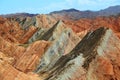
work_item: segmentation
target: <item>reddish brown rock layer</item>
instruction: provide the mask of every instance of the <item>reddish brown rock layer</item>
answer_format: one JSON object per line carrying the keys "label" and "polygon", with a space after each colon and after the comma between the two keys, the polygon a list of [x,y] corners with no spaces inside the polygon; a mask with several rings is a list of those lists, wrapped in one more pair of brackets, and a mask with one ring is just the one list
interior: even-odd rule
{"label": "reddish brown rock layer", "polygon": [[5,18],[1,18],[0,16],[0,36],[1,36],[6,40],[10,42],[18,42],[16,38],[19,38],[20,35],[24,33],[21,29],[20,30],[19,24],[14,22],[15,23],[12,23],[6,19]]}
{"label": "reddish brown rock layer", "polygon": [[[39,80],[41,79],[37,76],[36,75],[38,74],[34,75],[29,75],[19,71],[12,66],[6,62],[5,63],[4,57],[5,59],[5,56],[3,57],[2,58],[0,53],[0,80]],[[6,59],[8,59],[7,56]]]}
{"label": "reddish brown rock layer", "polygon": [[119,16],[115,17],[116,16],[111,16],[109,17],[99,17],[92,19],[86,19],[84,18],[76,21],[72,21],[68,20],[70,21],[65,20],[64,22],[70,27],[74,30],[72,31],[76,31],[74,32],[78,33],[82,31],[87,30],[89,31],[90,30],[94,30],[100,27],[107,27],[112,29],[116,34],[116,36],[117,34],[119,38],[120,34],[119,32],[120,30],[120,17]]}
{"label": "reddish brown rock layer", "polygon": [[0,51],[2,52],[7,56],[13,57],[15,60],[20,58],[20,57],[23,53],[25,50],[25,48],[23,47],[17,46],[17,44],[12,43],[8,42],[1,37],[0,38]]}
{"label": "reddish brown rock layer", "polygon": [[[41,80],[38,76],[37,74],[33,73],[32,74],[33,69],[34,71],[39,62],[47,47],[49,43],[45,41],[38,41],[34,42],[36,43],[30,44],[28,48],[26,48],[19,46],[16,44],[8,42],[1,37],[0,38],[0,80],[17,80],[15,79],[20,80]],[[23,72],[27,72],[29,74],[27,74]]]}
{"label": "reddish brown rock layer", "polygon": [[19,70],[25,72],[29,72],[35,70],[37,65],[38,65],[39,62],[46,49],[48,46],[48,42],[44,41],[37,41],[35,42],[29,46],[26,50],[16,62],[14,66]]}
{"label": "reddish brown rock layer", "polygon": [[29,38],[31,38],[31,37],[37,30],[38,29],[33,26],[31,26],[28,30],[19,40],[20,43],[24,44],[24,43],[28,42]]}
{"label": "reddish brown rock layer", "polygon": [[0,17],[0,36],[4,39],[10,42],[17,43],[23,43],[27,42],[27,40],[38,30],[34,27],[30,27],[29,30],[25,30],[21,29],[21,26],[17,23],[19,22],[9,20],[5,18]]}

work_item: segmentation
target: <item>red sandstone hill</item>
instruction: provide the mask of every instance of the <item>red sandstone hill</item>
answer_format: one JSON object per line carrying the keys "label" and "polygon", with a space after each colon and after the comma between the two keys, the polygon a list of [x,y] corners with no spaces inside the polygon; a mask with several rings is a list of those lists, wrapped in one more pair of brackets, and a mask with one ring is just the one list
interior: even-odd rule
{"label": "red sandstone hill", "polygon": [[0,17],[0,36],[4,38],[6,40],[10,42],[19,43],[23,43],[27,42],[27,41],[36,31],[38,29],[32,26],[27,30],[23,30],[18,22],[14,21],[11,21],[5,18]]}

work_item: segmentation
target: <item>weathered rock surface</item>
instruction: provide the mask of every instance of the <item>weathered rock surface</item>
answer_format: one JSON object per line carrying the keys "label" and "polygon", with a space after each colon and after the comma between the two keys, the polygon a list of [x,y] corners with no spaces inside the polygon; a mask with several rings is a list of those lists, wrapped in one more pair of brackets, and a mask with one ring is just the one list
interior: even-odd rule
{"label": "weathered rock surface", "polygon": [[[103,40],[105,41],[101,44],[102,45],[98,47],[98,54],[95,59],[95,60],[92,61],[88,70],[88,80],[118,80],[120,79],[119,75],[120,77],[120,68],[119,70],[120,64],[119,65],[120,61],[119,63],[120,59],[119,61],[120,57],[120,52],[119,54],[120,44],[119,45],[120,41],[114,34],[113,35],[111,31],[108,32],[110,33],[107,33],[105,38]],[[92,76],[91,74],[92,72]]]}
{"label": "weathered rock surface", "polygon": [[8,42],[1,37],[0,38],[0,80],[17,80],[15,79],[20,80],[41,80],[39,76],[38,78],[38,75],[32,72],[36,69],[36,68],[41,58],[44,53],[44,52],[47,48],[49,44],[49,42],[43,41],[37,41],[31,44],[29,44],[27,48],[25,48],[16,44]]}
{"label": "weathered rock surface", "polygon": [[120,76],[120,72],[119,67],[120,67],[119,62],[119,56],[120,58],[119,50],[120,46],[119,45],[120,40],[114,35],[110,29],[106,28],[101,28],[93,32],[88,33],[69,54],[66,55],[61,57],[49,71],[39,74],[45,77],[43,78],[46,80],[118,80],[120,79],[119,74]]}
{"label": "weathered rock surface", "polygon": [[17,23],[19,22],[14,21],[10,19],[11,20],[4,18],[0,17],[0,36],[6,40],[10,42],[17,43],[24,43],[28,42],[28,40],[37,30],[38,29],[32,26],[27,30],[23,30],[19,24]]}
{"label": "weathered rock surface", "polygon": [[36,74],[32,74],[30,75],[31,74],[26,74],[22,72],[21,72],[16,69],[11,65],[7,62],[10,62],[11,59],[7,57],[2,53],[0,51],[0,80],[41,80],[40,77],[39,78],[37,74],[35,75]]}
{"label": "weathered rock surface", "polygon": [[8,18],[13,20],[11,21],[16,21],[21,25],[22,29],[27,29],[31,26],[33,26],[41,28],[50,28],[51,27],[57,22],[56,19],[49,15],[41,14],[42,15],[38,15],[31,17],[21,17],[23,16],[19,17],[12,17]]}
{"label": "weathered rock surface", "polygon": [[4,38],[6,40],[10,42],[14,42],[18,43],[17,38],[19,38],[21,35],[22,34],[25,32],[21,30],[18,23],[15,22],[13,23],[4,18],[0,17],[0,36]]}
{"label": "weathered rock surface", "polygon": [[[31,75],[31,71],[32,73],[34,70],[38,73],[40,71],[48,71],[62,55],[64,55],[70,52],[79,41],[80,40],[79,37],[74,34],[71,29],[66,27],[63,23],[62,21],[58,21],[54,26],[50,28],[46,28],[46,30],[43,30],[44,32],[38,29],[43,29],[45,28],[37,28],[33,26],[34,27],[29,27],[27,31],[26,29],[24,30],[19,27],[21,26],[16,26],[15,30],[16,34],[11,34],[9,33],[7,34],[12,36],[11,39],[13,39],[15,38],[17,42],[11,42],[8,40],[4,38],[4,36],[3,36],[0,37],[0,49],[1,53],[0,54],[0,59],[3,61],[0,63],[1,71],[6,71],[0,74],[2,80],[9,80],[7,79],[16,80],[14,79],[23,80],[38,80],[38,76],[33,76],[38,74],[35,74],[35,73]],[[8,19],[2,18],[4,19],[1,19],[1,26],[3,26],[2,20],[5,22],[7,23],[8,21],[11,25],[12,21],[14,23],[14,21],[10,19],[10,21],[6,20]],[[32,44],[23,44],[25,43],[29,43],[29,40],[33,39],[31,38],[34,38],[34,40],[30,42]],[[8,32],[9,30],[6,31],[4,27],[2,28],[4,32]],[[20,35],[19,36],[17,32],[21,31]],[[14,73],[7,74],[7,70],[8,72],[12,72]],[[10,30],[12,26],[8,25],[8,29],[10,26]],[[39,67],[43,66],[42,69]],[[45,41],[40,41],[42,40],[47,40]],[[16,21],[15,23],[18,24]],[[6,37],[6,38],[9,36],[5,36]],[[5,74],[6,76],[6,77],[4,76]],[[3,20],[5,19],[6,21]],[[42,65],[45,64],[47,65]],[[3,66],[6,65],[5,67]],[[11,75],[13,76],[8,76]],[[37,38],[36,36],[37,34]],[[30,76],[29,74],[30,72]],[[40,77],[39,79],[41,79]],[[18,27],[20,28],[17,28]],[[32,77],[34,78],[31,78]]]}
{"label": "weathered rock surface", "polygon": [[14,58],[15,60],[20,58],[21,54],[23,54],[23,53],[25,50],[25,48],[20,46],[16,46],[18,45],[14,43],[11,43],[5,40],[1,37],[0,38],[0,51],[2,52],[7,56]]}
{"label": "weathered rock surface", "polygon": [[38,29],[33,26],[31,26],[28,30],[19,40],[19,42],[23,44],[28,42],[29,39],[32,35],[33,37],[33,35],[37,30]]}
{"label": "weathered rock surface", "polygon": [[49,43],[44,41],[37,41],[32,44],[30,45],[29,46],[26,50],[21,56],[18,60],[17,58],[16,64],[15,62],[14,67],[23,72],[27,72],[34,71],[36,68],[41,58],[45,51],[48,46]]}
{"label": "weathered rock surface", "polygon": [[42,59],[42,60],[38,66],[38,68],[36,70],[37,74],[39,72],[49,71],[49,70],[61,56],[66,54],[70,52],[80,40],[80,38],[73,33],[71,29],[66,27],[62,21],[58,21],[56,24],[45,33],[43,34],[45,35],[43,35],[38,39],[50,41],[52,42],[49,47],[47,51],[45,53]]}

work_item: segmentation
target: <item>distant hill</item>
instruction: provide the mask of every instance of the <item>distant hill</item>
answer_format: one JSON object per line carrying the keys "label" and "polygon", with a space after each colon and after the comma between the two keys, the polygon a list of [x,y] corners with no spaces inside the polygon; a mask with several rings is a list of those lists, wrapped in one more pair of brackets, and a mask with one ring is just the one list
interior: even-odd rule
{"label": "distant hill", "polygon": [[99,14],[97,15],[103,16],[116,15],[120,13],[120,5],[116,5],[118,6],[112,6],[105,9],[101,10],[97,12]]}
{"label": "distant hill", "polygon": [[16,14],[12,14],[0,15],[0,16],[8,18],[11,17],[32,17],[38,15],[36,14],[23,13],[14,13]]}
{"label": "distant hill", "polygon": [[99,16],[104,16],[117,15],[120,13],[120,5],[116,5],[118,6],[112,6],[102,10],[98,11],[92,11],[88,10],[84,11],[80,11],[75,9],[71,9],[58,11],[51,12],[50,15],[54,16],[55,17],[59,17],[69,19],[77,20],[81,18],[93,18]]}

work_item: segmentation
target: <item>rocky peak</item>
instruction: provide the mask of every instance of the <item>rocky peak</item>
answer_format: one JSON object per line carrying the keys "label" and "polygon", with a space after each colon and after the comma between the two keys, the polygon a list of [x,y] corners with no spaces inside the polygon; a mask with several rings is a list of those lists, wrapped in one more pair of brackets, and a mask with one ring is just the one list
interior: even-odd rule
{"label": "rocky peak", "polygon": [[66,27],[64,23],[62,21],[58,21],[56,24],[45,33],[42,35],[43,36],[39,38],[42,40],[46,40],[51,42],[51,44],[48,49],[45,53],[42,59],[42,60],[39,65],[37,69],[36,70],[37,74],[39,72],[43,72],[47,70],[48,71],[55,63],[61,56],[66,54],[73,49],[76,44],[80,41],[80,38],[74,34],[74,33],[71,29]]}
{"label": "rocky peak", "polygon": [[[79,80],[102,80],[100,79],[104,80],[117,79],[119,80],[120,78],[118,76],[120,72],[118,71],[117,70],[119,66],[119,63],[116,63],[114,62],[117,62],[119,57],[114,55],[120,55],[118,52],[119,52],[118,48],[120,48],[120,46],[116,47],[116,45],[120,40],[114,35],[110,29],[101,27],[103,28],[101,28],[98,29],[93,32],[89,32],[78,44],[70,53],[66,55],[61,57],[50,70],[51,71],[46,72],[42,74],[40,75],[44,75],[45,74],[46,77],[45,80]],[[114,46],[114,49],[110,49],[113,48],[109,46]],[[117,42],[111,40],[115,40],[116,38]],[[113,58],[115,61],[111,61]],[[117,57],[118,57],[116,60],[115,57]],[[115,63],[114,65],[111,63]],[[115,52],[113,51],[118,50]],[[109,45],[106,44],[110,43],[109,44]],[[112,56],[113,54],[114,56]],[[95,65],[96,64],[98,65]],[[100,67],[101,66],[103,67]],[[77,74],[78,73],[80,74]]]}

